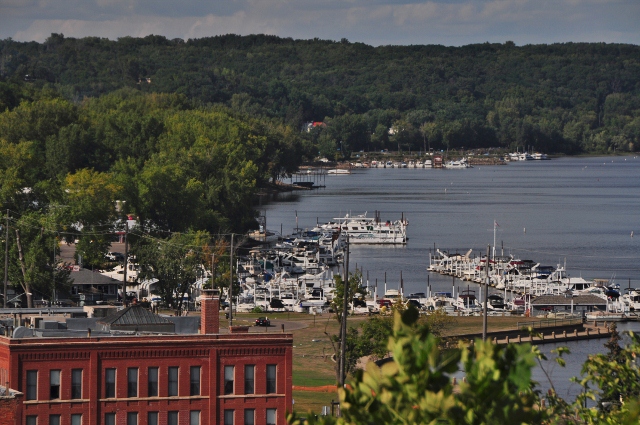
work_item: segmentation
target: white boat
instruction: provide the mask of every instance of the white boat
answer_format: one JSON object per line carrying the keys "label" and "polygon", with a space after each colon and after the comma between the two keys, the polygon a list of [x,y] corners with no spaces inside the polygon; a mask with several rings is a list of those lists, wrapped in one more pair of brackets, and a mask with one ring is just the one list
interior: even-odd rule
{"label": "white boat", "polygon": [[380,220],[379,216],[373,217],[367,217],[366,212],[364,214],[352,216],[348,214],[344,217],[334,218],[333,221],[320,226],[313,230],[323,231],[330,230],[336,232],[346,233],[349,238],[349,243],[354,244],[405,244],[407,240],[406,231],[408,221],[404,218],[392,222],[388,221],[384,222]]}
{"label": "white boat", "polygon": [[627,293],[622,297],[624,301],[629,307],[630,310],[635,311],[640,311],[640,289],[636,288],[632,289],[629,289]]}
{"label": "white boat", "polygon": [[547,155],[543,153],[539,153],[537,152],[532,154],[531,155],[531,159],[536,160],[547,160],[549,159]]}
{"label": "white boat", "polygon": [[431,168],[432,166],[432,160],[430,159],[426,159],[423,164],[424,168]]}
{"label": "white boat", "polygon": [[254,241],[260,243],[268,243],[277,242],[279,235],[274,232],[266,230],[262,225],[258,230],[255,230],[248,233],[248,237]]}
{"label": "white boat", "polygon": [[462,159],[453,161],[449,161],[443,165],[443,168],[448,169],[460,169],[471,168],[471,167],[465,157]]}
{"label": "white boat", "polygon": [[447,292],[436,292],[428,298],[426,305],[427,310],[440,310],[447,314],[453,315],[456,311],[457,300],[453,298],[452,294]]}
{"label": "white boat", "polygon": [[351,171],[346,169],[331,169],[327,170],[327,172],[328,175],[346,175],[351,174]]}
{"label": "white boat", "polygon": [[617,322],[624,321],[628,319],[624,313],[620,312],[609,312],[600,311],[594,312],[586,313],[586,321],[598,321],[613,322]]}

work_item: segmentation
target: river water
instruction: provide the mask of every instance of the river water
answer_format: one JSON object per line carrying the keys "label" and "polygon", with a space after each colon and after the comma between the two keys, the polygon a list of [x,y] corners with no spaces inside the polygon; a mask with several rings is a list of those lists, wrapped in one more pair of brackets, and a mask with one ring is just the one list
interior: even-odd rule
{"label": "river water", "polygon": [[[408,219],[408,243],[404,246],[352,246],[350,252],[350,268],[359,267],[371,285],[378,284],[381,294],[386,280],[388,287],[397,288],[402,277],[405,293],[426,291],[428,282],[433,290],[452,290],[452,278],[428,273],[429,254],[434,248],[465,253],[471,248],[477,257],[496,241],[496,253],[512,254],[517,258],[534,260],[544,265],[566,264],[570,276],[612,279],[623,287],[640,287],[640,157],[617,157],[560,158],[547,161],[513,162],[503,166],[482,166],[466,169],[354,169],[351,175],[326,176],[317,182],[326,188],[278,195],[276,202],[267,203],[261,208],[266,217],[268,229],[289,234],[295,227],[308,228],[344,215],[380,212],[382,220]],[[573,353],[569,368],[561,369],[548,364],[560,395],[575,396],[576,386],[568,383],[568,377],[579,375],[579,367],[590,353],[601,351],[606,339],[569,344]],[[534,377],[546,388],[544,376],[538,368]],[[293,181],[306,179],[293,177]]]}

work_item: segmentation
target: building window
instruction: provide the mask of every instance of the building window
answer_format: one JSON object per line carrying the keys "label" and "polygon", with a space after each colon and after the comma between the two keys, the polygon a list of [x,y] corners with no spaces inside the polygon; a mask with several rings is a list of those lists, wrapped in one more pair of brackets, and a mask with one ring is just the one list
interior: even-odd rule
{"label": "building window", "polygon": [[190,420],[189,425],[200,425],[200,411],[190,411]]}
{"label": "building window", "polygon": [[60,397],[60,370],[51,370],[50,373],[50,399],[59,399]]}
{"label": "building window", "polygon": [[276,409],[272,408],[266,410],[266,425],[276,425]]}
{"label": "building window", "polygon": [[158,385],[158,367],[150,367],[148,370],[148,397],[157,397],[159,388]]}
{"label": "building window", "polygon": [[245,370],[244,384],[245,394],[253,394],[255,393],[254,384],[254,378],[255,366],[253,365],[245,365],[244,372]]}
{"label": "building window", "polygon": [[267,365],[266,374],[266,394],[272,394],[276,393],[276,383],[277,365]]}
{"label": "building window", "polygon": [[116,420],[115,422],[116,417],[116,413],[112,412],[105,414],[105,425],[116,425]]}
{"label": "building window", "polygon": [[82,379],[83,373],[82,369],[72,369],[71,396],[72,399],[82,399]]}
{"label": "building window", "polygon": [[168,367],[168,396],[178,396],[178,377],[179,367]]}
{"label": "building window", "polygon": [[72,414],[71,417],[71,425],[82,425],[82,414]]}
{"label": "building window", "polygon": [[224,371],[224,393],[225,395],[234,394],[234,366],[225,366]]}
{"label": "building window", "polygon": [[105,398],[116,398],[116,368],[109,368],[105,370]]}
{"label": "building window", "polygon": [[224,410],[224,425],[234,425],[234,410]]}
{"label": "building window", "polygon": [[128,368],[127,375],[127,393],[128,397],[138,397],[138,368]]}
{"label": "building window", "polygon": [[27,400],[37,400],[37,386],[38,372],[35,370],[28,370],[27,373],[26,397]]}
{"label": "building window", "polygon": [[178,411],[169,411],[167,417],[167,425],[178,425]]}
{"label": "building window", "polygon": [[50,415],[49,418],[49,425],[61,425],[61,423],[60,419],[61,419],[60,415]]}
{"label": "building window", "polygon": [[190,395],[195,396],[200,395],[200,382],[201,370],[200,366],[190,366]]}
{"label": "building window", "polygon": [[138,425],[138,413],[136,412],[128,412],[127,415],[127,425]]}
{"label": "building window", "polygon": [[254,425],[254,421],[255,411],[254,409],[245,409],[244,412],[244,425]]}
{"label": "building window", "polygon": [[37,416],[27,416],[26,419],[26,425],[37,425]]}
{"label": "building window", "polygon": [[148,418],[147,425],[157,425],[159,424],[158,417],[158,412],[148,412]]}

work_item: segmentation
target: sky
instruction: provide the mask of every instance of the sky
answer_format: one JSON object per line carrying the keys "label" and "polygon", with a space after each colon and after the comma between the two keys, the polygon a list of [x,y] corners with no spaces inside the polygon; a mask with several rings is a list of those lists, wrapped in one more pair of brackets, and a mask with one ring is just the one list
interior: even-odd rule
{"label": "sky", "polygon": [[115,40],[124,36],[141,37],[152,34],[181,39],[200,38],[226,34],[266,34],[302,39],[350,40],[375,46],[388,45],[436,44],[454,46],[488,42],[497,44],[512,40],[516,45],[574,42],[595,42],[640,44],[640,0],[334,0],[0,0],[0,39],[43,42],[52,32],[75,38],[94,36]]}

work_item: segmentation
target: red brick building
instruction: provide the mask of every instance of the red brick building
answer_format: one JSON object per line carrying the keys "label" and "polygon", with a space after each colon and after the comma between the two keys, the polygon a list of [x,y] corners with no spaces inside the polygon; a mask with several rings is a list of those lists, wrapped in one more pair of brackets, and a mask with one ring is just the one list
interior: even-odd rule
{"label": "red brick building", "polygon": [[[133,330],[131,335],[100,335],[89,332],[82,336],[42,337],[0,337],[0,382],[22,394],[16,414],[16,424],[25,425],[111,425],[206,425],[210,424],[235,425],[286,424],[286,414],[292,408],[292,338],[291,334],[231,332],[226,334],[219,333],[219,299],[214,296],[203,301],[201,333],[193,335],[165,334],[141,334]],[[128,323],[129,330],[136,326]]]}

